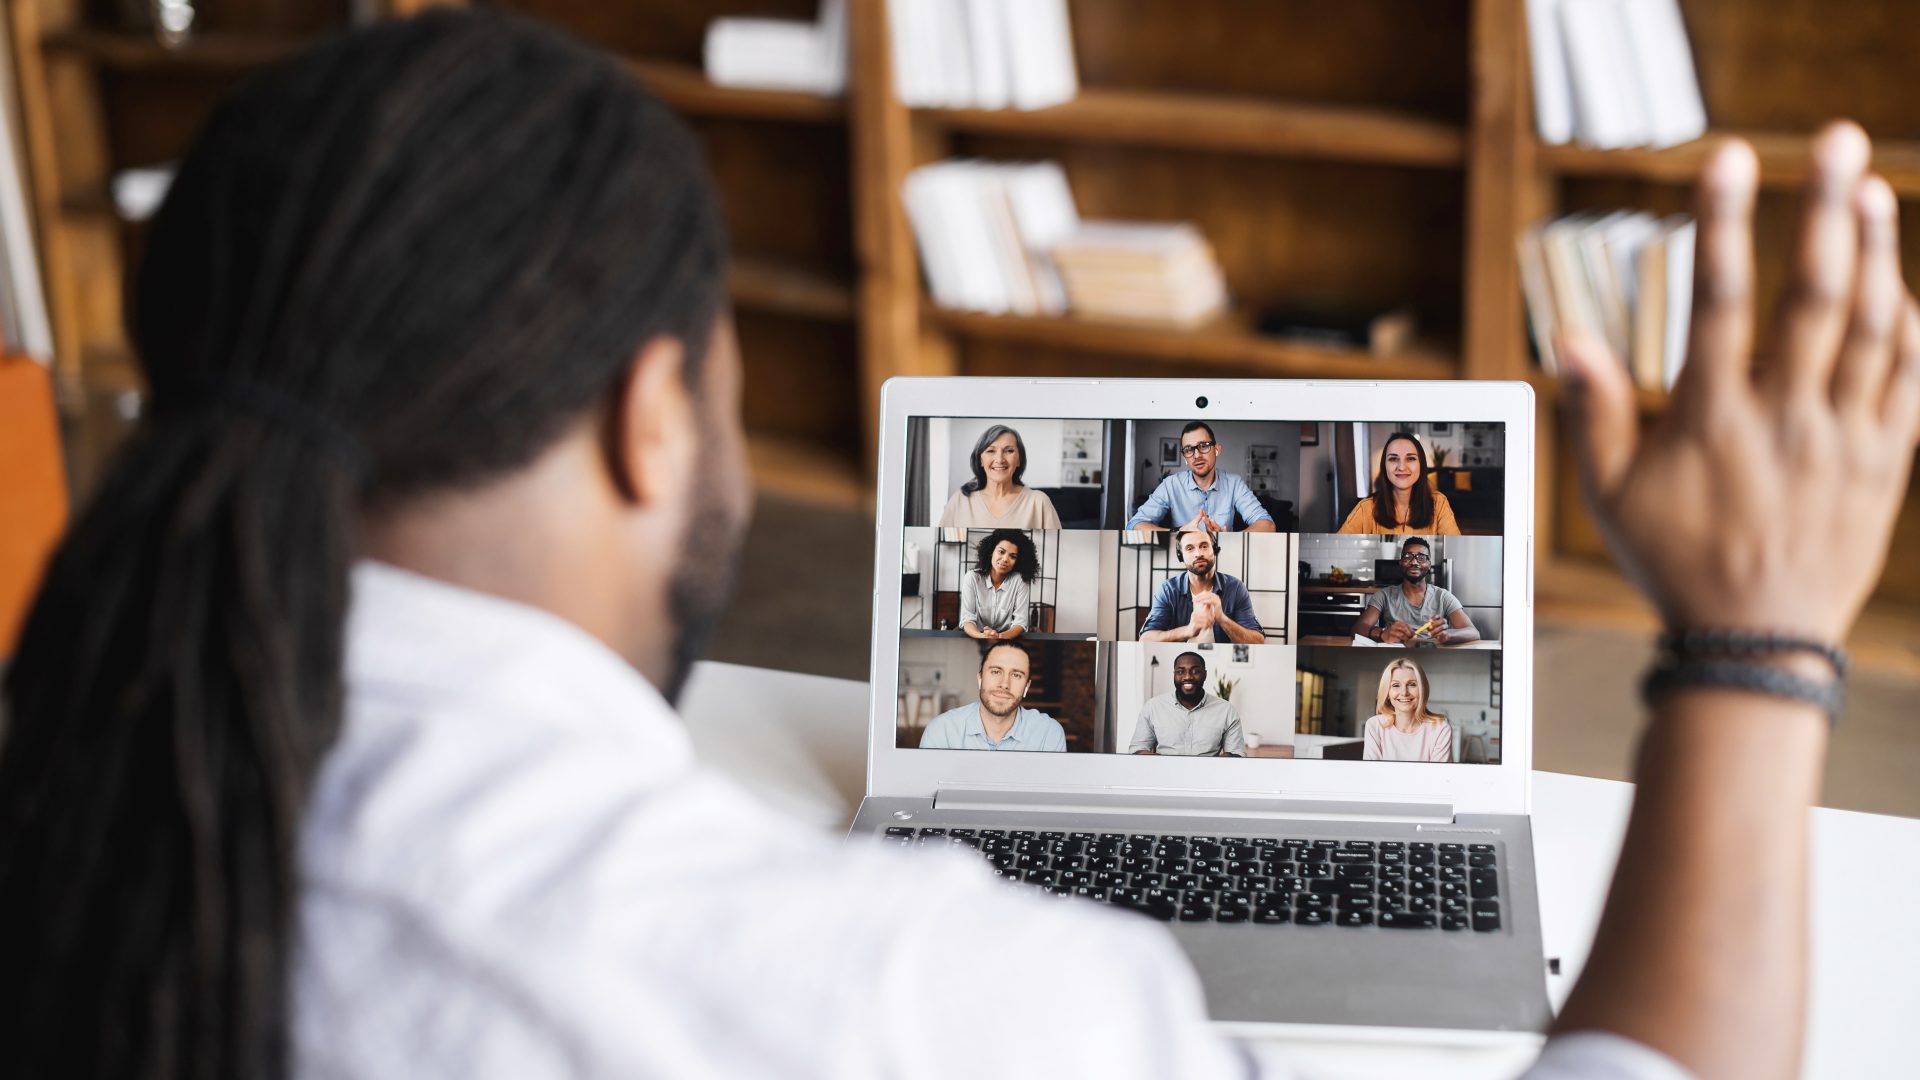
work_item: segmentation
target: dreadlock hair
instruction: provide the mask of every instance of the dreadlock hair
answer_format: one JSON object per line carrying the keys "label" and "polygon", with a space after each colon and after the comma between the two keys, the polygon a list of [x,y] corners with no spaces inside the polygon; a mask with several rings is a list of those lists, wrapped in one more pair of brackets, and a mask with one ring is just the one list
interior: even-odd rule
{"label": "dreadlock hair", "polygon": [[610,400],[642,346],[661,335],[683,342],[692,380],[724,301],[725,228],[693,134],[607,57],[514,17],[439,11],[334,39],[251,81],[219,108],[181,165],[128,300],[130,329],[155,402],[51,561],[5,687],[12,719],[0,752],[0,1040],[13,1077],[275,1077],[293,1068],[287,1009],[297,927],[299,831],[317,769],[341,724],[343,627],[359,517],[427,493],[480,484],[523,465]]}

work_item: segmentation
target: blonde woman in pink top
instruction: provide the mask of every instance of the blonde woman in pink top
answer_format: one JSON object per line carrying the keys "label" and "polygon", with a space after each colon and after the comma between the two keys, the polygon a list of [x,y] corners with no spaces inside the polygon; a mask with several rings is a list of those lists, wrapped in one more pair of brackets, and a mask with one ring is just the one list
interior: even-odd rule
{"label": "blonde woman in pink top", "polygon": [[1445,717],[1428,709],[1428,683],[1422,668],[1411,659],[1401,658],[1390,663],[1383,672],[1379,684],[1375,715],[1365,722],[1363,760],[1449,762],[1453,760],[1453,729]]}

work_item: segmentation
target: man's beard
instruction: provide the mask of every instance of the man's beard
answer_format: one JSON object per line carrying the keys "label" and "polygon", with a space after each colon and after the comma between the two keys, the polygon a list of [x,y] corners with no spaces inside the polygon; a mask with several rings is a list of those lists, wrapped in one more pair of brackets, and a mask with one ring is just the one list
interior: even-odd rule
{"label": "man's beard", "polygon": [[[720,620],[728,606],[736,580],[739,556],[746,532],[745,521],[729,521],[718,499],[709,496],[694,510],[680,544],[668,596],[673,644],[672,664],[663,694],[676,707],[693,664],[702,657]],[[713,528],[705,523],[723,521],[717,537]]]}
{"label": "man's beard", "polygon": [[1177,700],[1184,705],[1192,706],[1202,700],[1206,692],[1204,682],[1197,683],[1191,697],[1177,683],[1175,686],[1175,695]]}

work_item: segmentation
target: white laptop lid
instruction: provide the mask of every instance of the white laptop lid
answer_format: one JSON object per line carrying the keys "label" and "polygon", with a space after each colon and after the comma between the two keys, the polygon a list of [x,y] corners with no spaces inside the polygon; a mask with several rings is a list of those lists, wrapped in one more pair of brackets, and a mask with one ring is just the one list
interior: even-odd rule
{"label": "white laptop lid", "polygon": [[[1392,801],[1450,807],[1454,813],[1527,813],[1530,795],[1534,394],[1525,383],[947,378],[889,380],[882,395],[867,790],[870,795],[928,797],[959,789],[1017,790]],[[1324,608],[1329,596],[1350,604],[1384,592],[1407,536],[1342,533],[1365,525],[1383,450],[1408,451],[1411,433],[1437,492],[1434,517],[1415,530],[1483,640],[1467,647],[1361,647]],[[978,705],[982,642],[957,629],[957,605],[995,524],[1018,526],[1035,555],[1026,584],[1028,702],[1045,721],[1021,721],[1012,746],[1068,745],[1065,752],[922,748],[922,741],[988,747],[980,729],[960,735]],[[1125,527],[1164,483],[1173,502],[1200,497],[1186,459],[1210,453],[1215,504],[1280,514],[1275,534],[1246,532],[1237,513],[1218,537],[1215,585],[1263,628],[1262,644],[1140,642],[1161,601],[1184,594],[1187,572],[1166,533],[1154,538]],[[1171,693],[1171,668],[1189,651],[1204,660],[1209,693],[1226,677],[1240,724],[1240,758],[1131,753],[1147,702]],[[990,428],[1013,428],[1024,451],[1021,488],[1043,497],[1065,528],[1035,528],[1046,511],[1025,497],[1003,523],[984,520],[979,500],[955,494],[970,474],[975,445]],[[1444,718],[1366,737],[1391,662],[1411,658],[1426,689],[1425,713]],[[1449,510],[1461,532],[1443,530]],[[1417,752],[1453,760],[1407,760]]]}

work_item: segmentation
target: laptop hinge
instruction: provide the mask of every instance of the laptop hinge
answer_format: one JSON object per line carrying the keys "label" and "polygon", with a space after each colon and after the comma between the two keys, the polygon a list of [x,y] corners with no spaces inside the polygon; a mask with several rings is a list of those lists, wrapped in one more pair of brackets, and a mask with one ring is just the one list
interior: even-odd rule
{"label": "laptop hinge", "polygon": [[1391,796],[1344,794],[1255,792],[1115,788],[1061,788],[999,787],[975,784],[964,787],[942,787],[935,793],[936,810],[976,810],[1060,813],[1363,821],[1380,820],[1444,823],[1454,820],[1453,802],[1445,797]]}

